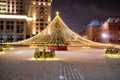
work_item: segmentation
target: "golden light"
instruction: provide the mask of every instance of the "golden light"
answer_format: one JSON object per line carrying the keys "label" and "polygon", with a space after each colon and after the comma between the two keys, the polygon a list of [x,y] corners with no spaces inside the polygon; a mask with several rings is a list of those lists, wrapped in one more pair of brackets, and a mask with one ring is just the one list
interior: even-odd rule
{"label": "golden light", "polygon": [[52,21],[51,20],[50,16],[49,18],[48,16],[48,22]]}
{"label": "golden light", "polygon": [[41,5],[40,1],[38,5]]}
{"label": "golden light", "polygon": [[47,3],[43,3],[44,7],[46,4]]}
{"label": "golden light", "polygon": [[0,11],[2,13],[7,13],[7,11],[1,10]]}
{"label": "golden light", "polygon": [[[3,48],[4,50],[9,49],[9,50],[13,50],[15,48]],[[9,43],[8,42],[8,44],[9,44]]]}
{"label": "golden light", "polygon": [[41,32],[38,33],[41,34]]}
{"label": "golden light", "polygon": [[[64,22],[59,15],[59,14],[58,10],[56,13],[56,17],[54,18],[52,22],[51,21],[49,25],[48,25],[46,29],[39,34],[35,36],[30,38],[31,39],[22,40],[24,41],[16,42],[17,43],[13,42],[12,44],[20,44],[18,45],[23,44],[21,45],[28,44],[34,42],[38,43],[36,44],[42,44],[40,43],[46,42],[48,44],[53,44],[58,45],[56,44],[62,45],[66,45],[67,42],[69,42],[71,43],[67,45],[70,46],[83,46],[83,48],[90,48],[90,46],[105,46],[109,47],[107,46],[113,46],[110,44],[104,44],[91,41],[84,38],[80,36],[76,33],[71,30]],[[34,26],[32,30],[34,31],[31,33],[36,34],[36,29]],[[60,38],[57,42],[58,37],[60,37]],[[59,26],[59,28],[56,28],[56,26]],[[60,32],[59,34],[57,33],[59,30]],[[49,36],[47,35],[50,34]],[[56,33],[58,34],[55,34]]]}
{"label": "golden light", "polygon": [[36,21],[36,14],[34,13],[33,17],[33,21]]}
{"label": "golden light", "polygon": [[3,51],[1,53],[0,51],[0,55],[2,55],[6,52]]}
{"label": "golden light", "polygon": [[57,10],[56,15],[59,15],[59,12]]}
{"label": "golden light", "polygon": [[37,4],[35,3],[37,2],[33,2],[33,5]]}
{"label": "golden light", "polygon": [[30,44],[29,48],[37,48],[38,47],[36,43],[35,45],[34,41],[32,44]]}
{"label": "golden light", "polygon": [[83,49],[87,49],[91,47],[82,47]]}
{"label": "golden light", "polygon": [[0,8],[1,6],[0,12],[3,13],[7,13],[7,3],[3,2],[0,2]]}
{"label": "golden light", "polygon": [[51,3],[48,3],[48,6],[51,6]]}
{"label": "golden light", "polygon": [[33,29],[32,32],[33,35],[37,34],[36,33],[35,29]]}
{"label": "golden light", "polygon": [[27,21],[31,21],[34,20],[30,17],[27,17],[26,19]]}
{"label": "golden light", "polygon": [[51,33],[50,28],[48,31],[49,36]]}
{"label": "golden light", "polygon": [[33,58],[27,59],[30,60],[35,61],[35,60],[38,61],[44,60],[49,61],[56,61],[60,59],[56,58],[45,58],[47,59],[43,58],[39,58],[36,60],[36,59],[32,57]]}
{"label": "golden light", "polygon": [[2,3],[2,5],[6,5],[6,3],[4,3],[0,2],[0,6]]}
{"label": "golden light", "polygon": [[120,54],[105,54],[105,57],[112,58],[120,58]]}
{"label": "golden light", "polygon": [[25,19],[29,21],[32,21],[32,17],[30,17],[23,15],[6,15],[0,14],[0,18],[9,19]]}

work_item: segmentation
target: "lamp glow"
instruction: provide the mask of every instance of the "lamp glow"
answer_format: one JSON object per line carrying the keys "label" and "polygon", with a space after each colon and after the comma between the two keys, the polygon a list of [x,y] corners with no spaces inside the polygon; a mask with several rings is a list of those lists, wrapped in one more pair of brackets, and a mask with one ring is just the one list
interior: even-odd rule
{"label": "lamp glow", "polygon": [[102,36],[103,38],[107,38],[107,34],[105,33],[103,33]]}
{"label": "lamp glow", "polygon": [[107,41],[108,35],[105,33],[103,33],[102,36],[103,37],[105,41],[103,42],[107,43]]}

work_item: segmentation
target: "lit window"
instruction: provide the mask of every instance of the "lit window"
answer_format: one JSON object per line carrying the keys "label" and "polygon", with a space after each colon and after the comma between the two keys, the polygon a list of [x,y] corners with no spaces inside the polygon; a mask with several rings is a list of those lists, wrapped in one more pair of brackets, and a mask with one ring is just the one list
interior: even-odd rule
{"label": "lit window", "polygon": [[37,2],[33,2],[33,5],[37,4],[35,3]]}

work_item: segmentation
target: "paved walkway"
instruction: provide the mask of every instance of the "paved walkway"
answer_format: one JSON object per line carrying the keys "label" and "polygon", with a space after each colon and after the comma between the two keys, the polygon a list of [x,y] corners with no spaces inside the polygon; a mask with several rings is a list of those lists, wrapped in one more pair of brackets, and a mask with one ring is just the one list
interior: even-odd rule
{"label": "paved walkway", "polygon": [[67,51],[56,51],[56,58],[60,59],[58,60],[60,61],[30,61],[29,59],[33,56],[34,50],[35,49],[32,49],[24,47],[20,47],[12,50],[6,50],[5,53],[0,55],[0,80],[60,80],[61,77],[61,80],[120,80],[120,59],[116,59],[106,58],[104,55],[104,50],[100,49],[82,49],[78,47],[73,48],[69,48],[69,50]]}
{"label": "paved walkway", "polygon": [[73,64],[62,62],[61,61],[60,68],[60,80],[81,80],[81,75],[80,74]]}

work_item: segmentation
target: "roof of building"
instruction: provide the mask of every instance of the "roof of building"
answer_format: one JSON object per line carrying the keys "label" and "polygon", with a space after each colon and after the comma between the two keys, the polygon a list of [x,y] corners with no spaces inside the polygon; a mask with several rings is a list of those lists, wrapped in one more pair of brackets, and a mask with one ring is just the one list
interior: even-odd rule
{"label": "roof of building", "polygon": [[108,18],[107,22],[110,23],[120,23],[120,18]]}
{"label": "roof of building", "polygon": [[87,27],[94,26],[99,26],[103,24],[104,23],[97,21],[99,20],[92,20],[87,26]]}

